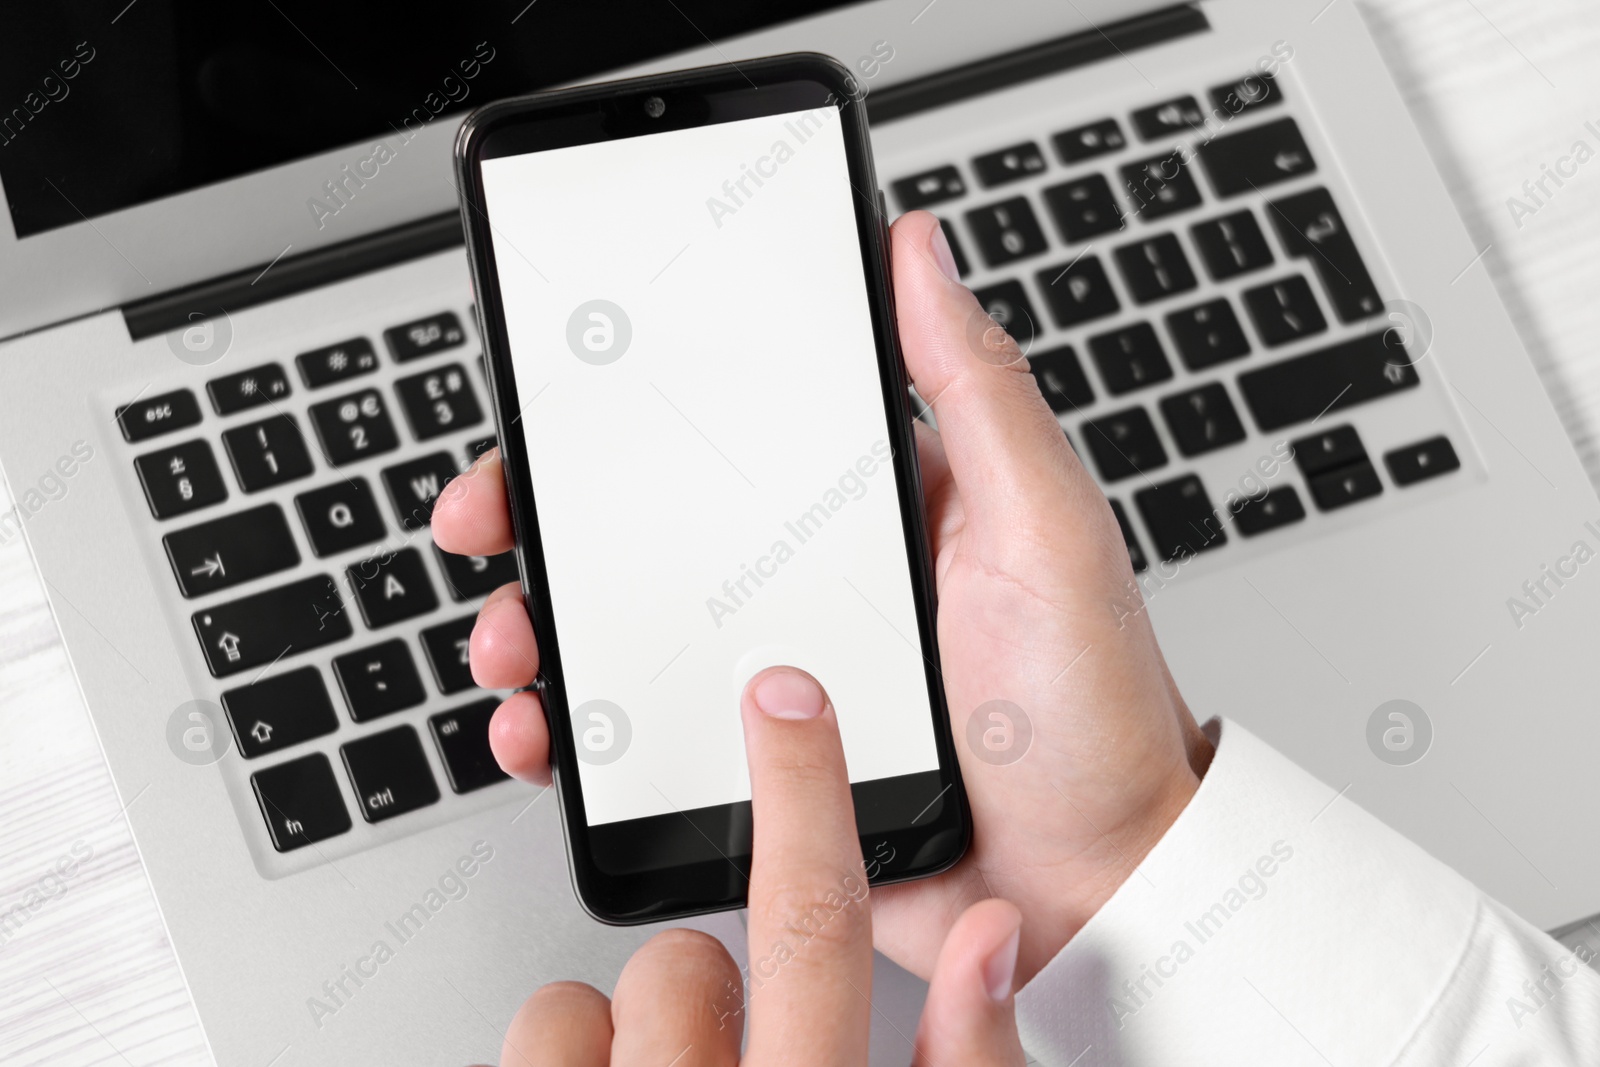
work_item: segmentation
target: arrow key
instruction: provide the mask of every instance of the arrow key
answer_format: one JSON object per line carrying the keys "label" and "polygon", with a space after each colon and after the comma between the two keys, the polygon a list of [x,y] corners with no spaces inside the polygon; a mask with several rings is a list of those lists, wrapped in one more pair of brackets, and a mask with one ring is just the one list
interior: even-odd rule
{"label": "arrow key", "polygon": [[276,504],[266,504],[169,533],[162,539],[182,594],[186,598],[210,593],[295,566],[301,559],[281,507]]}
{"label": "arrow key", "polygon": [[308,666],[279,674],[270,674],[253,683],[222,692],[222,702],[241,754],[245,759],[253,759],[335,731],[338,726],[338,719],[317,668]]}

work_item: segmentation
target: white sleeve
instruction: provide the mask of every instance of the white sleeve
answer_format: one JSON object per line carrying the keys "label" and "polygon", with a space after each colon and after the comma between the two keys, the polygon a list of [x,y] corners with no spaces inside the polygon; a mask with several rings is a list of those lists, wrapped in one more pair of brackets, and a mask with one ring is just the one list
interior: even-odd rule
{"label": "white sleeve", "polygon": [[1489,899],[1456,873],[1234,723],[1211,723],[1206,731],[1218,740],[1216,756],[1191,803],[1146,859],[1081,931],[1016,997],[1023,1044],[1038,1064],[1054,1066],[1253,1064],[1371,1067],[1493,1067],[1600,1064],[1600,976],[1586,966],[1597,946],[1589,941],[1570,951]]}

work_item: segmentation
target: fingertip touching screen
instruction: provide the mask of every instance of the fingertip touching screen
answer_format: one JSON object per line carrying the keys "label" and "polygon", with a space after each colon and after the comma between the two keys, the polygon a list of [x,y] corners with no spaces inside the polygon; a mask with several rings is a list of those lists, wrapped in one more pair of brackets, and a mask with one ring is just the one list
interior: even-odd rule
{"label": "fingertip touching screen", "polygon": [[824,107],[482,160],[481,178],[517,396],[501,432],[519,436],[529,469],[587,819],[592,826],[750,800],[738,699],[745,682],[763,666],[791,663],[821,679],[835,706],[853,783],[938,770],[939,763],[905,532],[841,122],[834,108]]}

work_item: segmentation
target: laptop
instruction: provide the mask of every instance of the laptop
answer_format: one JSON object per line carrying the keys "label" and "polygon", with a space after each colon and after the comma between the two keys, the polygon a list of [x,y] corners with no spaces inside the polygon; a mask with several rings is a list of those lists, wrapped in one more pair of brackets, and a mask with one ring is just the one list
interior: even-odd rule
{"label": "laptop", "polygon": [[[2,521],[27,537],[214,1058],[232,1065],[493,1061],[507,1020],[538,983],[573,977],[606,988],[650,929],[606,929],[575,904],[554,800],[497,773],[484,732],[497,694],[474,688],[463,657],[476,603],[515,572],[506,560],[441,556],[427,534],[433,498],[494,436],[448,160],[458,116],[484,100],[552,84],[805,49],[830,53],[858,72],[889,213],[924,207],[942,218],[969,285],[1024,346],[1065,434],[1111,497],[1170,666],[1197,717],[1232,716],[1327,782],[1330,803],[1360,803],[1541,927],[1553,930],[1600,911],[1596,834],[1600,586],[1583,568],[1600,539],[1600,507],[1353,4],[1310,0],[1029,0],[788,3],[711,17],[671,3],[615,12],[517,3],[488,14],[432,9],[421,23],[290,5],[183,12],[147,0],[110,18],[28,14],[6,39],[0,174],[10,219],[0,234],[0,461],[17,507]],[[923,990],[887,963],[879,968],[875,1059],[905,1062]],[[738,947],[737,915],[700,923]]]}

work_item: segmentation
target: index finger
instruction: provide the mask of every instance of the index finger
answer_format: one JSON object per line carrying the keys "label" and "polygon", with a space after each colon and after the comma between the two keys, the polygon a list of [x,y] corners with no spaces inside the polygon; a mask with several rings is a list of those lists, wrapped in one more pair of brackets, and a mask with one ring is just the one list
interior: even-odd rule
{"label": "index finger", "polygon": [[794,668],[774,667],[759,674],[746,686],[741,704],[752,790],[754,839],[749,901],[749,1063],[866,1063],[869,1036],[872,951],[867,885],[842,747],[832,704],[815,678]]}

